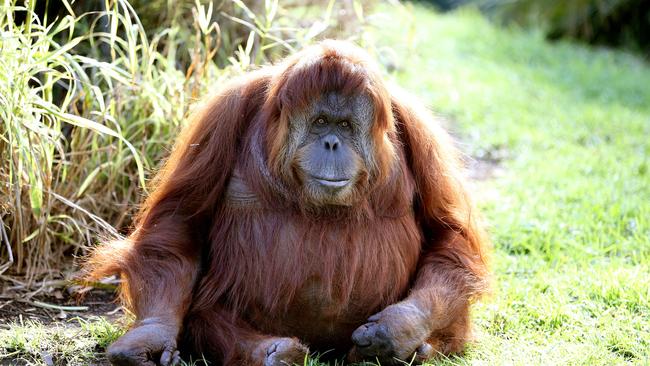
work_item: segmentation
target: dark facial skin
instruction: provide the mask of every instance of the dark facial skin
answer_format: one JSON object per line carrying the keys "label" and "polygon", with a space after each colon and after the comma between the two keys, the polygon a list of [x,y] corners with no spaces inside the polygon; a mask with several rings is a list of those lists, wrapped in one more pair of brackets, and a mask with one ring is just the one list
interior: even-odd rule
{"label": "dark facial skin", "polygon": [[309,176],[308,180],[327,191],[334,191],[344,188],[355,178],[358,169],[355,165],[355,154],[351,147],[351,137],[353,133],[351,124],[348,120],[349,116],[338,116],[335,110],[332,114],[324,112],[313,121],[309,129],[311,142],[306,149],[306,164],[303,168]]}
{"label": "dark facial skin", "polygon": [[295,158],[305,192],[316,205],[349,205],[349,198],[365,176],[372,161],[372,148],[369,135],[372,122],[372,105],[367,97],[362,96],[346,97],[331,92],[312,105],[306,112],[292,116],[291,121],[292,134],[291,138],[299,144]]}

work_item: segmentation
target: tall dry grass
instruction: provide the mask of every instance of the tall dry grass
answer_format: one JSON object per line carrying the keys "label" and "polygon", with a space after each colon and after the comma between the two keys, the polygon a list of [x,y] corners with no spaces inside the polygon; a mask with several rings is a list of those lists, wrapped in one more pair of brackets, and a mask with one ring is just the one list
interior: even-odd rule
{"label": "tall dry grass", "polygon": [[62,272],[74,270],[69,260],[85,253],[88,247],[105,238],[118,236],[128,228],[129,218],[145,193],[148,178],[167,153],[170,145],[194,102],[220,85],[225,79],[283,55],[332,32],[354,34],[348,30],[362,18],[363,6],[356,1],[331,1],[323,8],[320,1],[305,5],[268,0],[255,2],[251,8],[239,0],[215,2],[192,2],[105,0],[97,10],[60,0],[63,12],[38,12],[36,1],[0,0],[0,227],[0,277],[26,287],[37,279],[60,277]]}

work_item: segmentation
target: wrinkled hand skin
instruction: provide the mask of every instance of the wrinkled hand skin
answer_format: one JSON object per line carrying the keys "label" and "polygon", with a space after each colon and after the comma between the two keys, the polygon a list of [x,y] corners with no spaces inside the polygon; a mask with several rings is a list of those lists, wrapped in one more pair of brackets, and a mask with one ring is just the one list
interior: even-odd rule
{"label": "wrinkled hand skin", "polygon": [[178,328],[167,323],[161,320],[149,318],[144,320],[137,326],[129,331],[110,346],[107,351],[108,358],[112,365],[117,366],[134,366],[138,365],[149,366],[173,366],[180,363],[180,355],[176,348],[177,346],[176,338],[178,333]]}
{"label": "wrinkled hand skin", "polygon": [[423,362],[434,355],[434,348],[426,342],[431,333],[431,326],[426,314],[414,304],[408,301],[404,301],[387,307],[380,312],[368,318],[368,322],[355,330],[352,335],[353,347],[348,355],[348,362],[379,361],[382,365],[403,364],[396,360]]}
{"label": "wrinkled hand skin", "polygon": [[282,337],[275,337],[262,341],[256,348],[253,354],[257,361],[256,363],[265,366],[284,366],[303,365],[305,357],[308,353],[308,348],[304,345],[294,338]]}

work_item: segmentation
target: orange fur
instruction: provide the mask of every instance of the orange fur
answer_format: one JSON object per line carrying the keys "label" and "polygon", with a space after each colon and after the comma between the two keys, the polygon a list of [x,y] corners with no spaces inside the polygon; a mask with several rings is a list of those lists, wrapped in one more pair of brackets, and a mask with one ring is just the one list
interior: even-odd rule
{"label": "orange fur", "polygon": [[[135,230],[126,241],[97,248],[87,265],[92,276],[121,273],[125,302],[138,318],[157,317],[183,328],[182,341],[187,350],[200,352],[224,364],[259,364],[254,349],[272,337],[294,337],[316,349],[349,349],[351,333],[371,315],[396,302],[410,300],[422,305],[431,326],[431,345],[437,333],[456,342],[447,349],[458,351],[469,334],[468,308],[471,301],[486,290],[486,241],[460,176],[461,161],[447,133],[410,98],[385,85],[372,62],[362,51],[342,42],[326,41],[296,54],[277,66],[264,68],[230,84],[199,111],[177,141],[172,154],[156,178],[154,188],[137,217]],[[348,95],[368,94],[375,108],[372,138],[376,166],[368,168],[366,185],[359,188],[351,205],[314,212],[305,210],[303,198],[282,167],[287,158],[288,113],[303,108],[328,90]],[[252,204],[234,204],[228,200],[228,185],[236,173],[250,188],[257,200]],[[264,160],[255,159],[261,149]]]}

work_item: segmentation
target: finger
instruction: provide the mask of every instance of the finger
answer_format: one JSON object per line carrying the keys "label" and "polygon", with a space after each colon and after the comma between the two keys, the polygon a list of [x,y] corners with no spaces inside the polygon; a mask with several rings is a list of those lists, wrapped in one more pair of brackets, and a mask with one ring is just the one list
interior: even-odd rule
{"label": "finger", "polygon": [[106,355],[111,365],[116,366],[129,366],[138,364],[137,360],[134,359],[137,357],[132,351],[114,345],[108,348]]}
{"label": "finger", "polygon": [[167,347],[163,352],[160,359],[160,365],[163,366],[169,366],[172,358],[173,352],[175,350],[171,349],[173,348]]}
{"label": "finger", "polygon": [[115,366],[156,366],[156,363],[150,360],[144,355],[138,355],[128,352],[124,352],[114,351],[108,354],[108,358],[111,364]]}
{"label": "finger", "polygon": [[171,365],[169,366],[176,366],[180,364],[181,360],[180,353],[179,351],[175,351],[173,356],[172,357]]}
{"label": "finger", "polygon": [[426,342],[417,348],[416,353],[416,359],[419,361],[426,361],[434,357],[435,350],[432,345]]}

